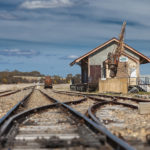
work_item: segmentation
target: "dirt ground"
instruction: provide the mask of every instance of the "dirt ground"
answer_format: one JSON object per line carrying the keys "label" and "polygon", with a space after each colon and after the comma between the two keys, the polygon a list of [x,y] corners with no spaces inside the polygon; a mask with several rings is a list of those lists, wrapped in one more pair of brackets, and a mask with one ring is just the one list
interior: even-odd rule
{"label": "dirt ground", "polygon": [[66,91],[70,91],[70,84],[54,84],[53,87],[54,90],[59,90],[62,91],[60,90]]}
{"label": "dirt ground", "polygon": [[34,84],[1,84],[0,87],[0,91],[11,90],[17,90],[21,88],[27,87],[32,85]]}

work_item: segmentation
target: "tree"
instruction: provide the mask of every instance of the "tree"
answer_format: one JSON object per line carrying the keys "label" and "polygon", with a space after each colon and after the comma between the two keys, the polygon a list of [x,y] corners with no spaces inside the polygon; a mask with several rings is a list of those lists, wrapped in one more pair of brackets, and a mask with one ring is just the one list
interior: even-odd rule
{"label": "tree", "polygon": [[4,78],[2,79],[2,83],[7,84],[7,80],[8,79]]}
{"label": "tree", "polygon": [[72,81],[73,75],[71,74],[67,74],[66,81],[66,83],[70,83],[71,79]]}

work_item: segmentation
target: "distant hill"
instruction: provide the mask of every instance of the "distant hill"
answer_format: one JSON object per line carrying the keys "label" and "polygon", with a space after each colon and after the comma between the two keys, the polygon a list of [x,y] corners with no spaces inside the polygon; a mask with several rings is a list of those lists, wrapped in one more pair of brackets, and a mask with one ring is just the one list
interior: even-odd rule
{"label": "distant hill", "polygon": [[44,77],[46,76],[12,76],[15,78],[20,78],[25,79],[29,81],[39,81],[46,78]]}
{"label": "distant hill", "polygon": [[[44,76],[44,75],[37,71],[27,72],[21,72],[17,70],[15,70],[11,72],[7,72],[14,76],[34,76],[35,77]],[[1,72],[0,71],[0,73],[1,73]]]}
{"label": "distant hill", "polygon": [[15,71],[4,71],[0,72],[0,83],[8,84],[15,83],[25,83],[36,82],[42,80],[43,80],[44,75],[37,71],[27,72],[21,72],[17,70],[13,70]]}
{"label": "distant hill", "polygon": [[[27,72],[21,72],[17,70],[11,71],[6,71],[8,70],[0,72],[0,84],[7,84],[26,83],[41,82],[41,83],[44,82],[45,77],[46,76],[37,71]],[[81,75],[79,74],[74,75],[74,76],[71,74],[67,74],[67,76],[66,77],[62,77],[58,75],[55,75],[51,76],[52,82],[55,84],[59,84],[70,83],[70,81],[73,81],[75,85],[75,83],[80,83],[81,81]]]}

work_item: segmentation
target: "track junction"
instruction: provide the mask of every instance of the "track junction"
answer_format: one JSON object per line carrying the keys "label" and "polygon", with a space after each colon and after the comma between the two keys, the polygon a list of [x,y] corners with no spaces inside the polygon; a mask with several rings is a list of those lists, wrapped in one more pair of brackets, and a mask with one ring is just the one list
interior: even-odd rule
{"label": "track junction", "polygon": [[[129,141],[128,138],[124,137],[124,134],[115,134],[113,129],[107,125],[114,123],[114,119],[108,117],[107,114],[102,114],[101,110],[106,106],[110,107],[105,109],[105,113],[109,109],[113,112],[113,111],[121,107],[129,109],[131,113],[138,110],[138,102],[147,102],[150,100],[144,100],[124,97],[105,95],[93,94],[89,94],[73,92],[59,91],[48,89],[33,87],[32,86],[26,88],[19,91],[20,92],[26,91],[24,97],[13,106],[0,120],[0,137],[1,149],[10,149],[14,150],[25,149],[68,149],[99,149],[101,150],[106,149],[111,150],[115,149],[122,150],[126,150],[143,149],[141,148],[148,149],[149,147],[149,136],[146,131],[146,140],[144,141],[141,140],[140,147],[137,143],[137,138],[134,139],[134,141]],[[110,109],[113,105],[118,108],[114,108],[114,110]]]}

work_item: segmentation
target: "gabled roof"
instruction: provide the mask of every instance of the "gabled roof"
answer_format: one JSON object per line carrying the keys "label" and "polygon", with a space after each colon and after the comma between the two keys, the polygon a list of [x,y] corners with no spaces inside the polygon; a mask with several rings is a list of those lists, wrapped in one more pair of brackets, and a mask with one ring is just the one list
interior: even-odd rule
{"label": "gabled roof", "polygon": [[[70,64],[71,66],[75,64],[76,63],[78,63],[83,59],[91,55],[99,50],[104,47],[113,42],[119,43],[118,42],[120,41],[118,39],[114,38],[112,38],[112,39],[106,42],[101,45],[100,45],[87,53],[80,57],[76,59],[72,62]],[[124,43],[124,48],[125,48],[136,54],[140,57],[140,64],[150,63],[150,58],[149,58],[136,50],[128,45]]]}

